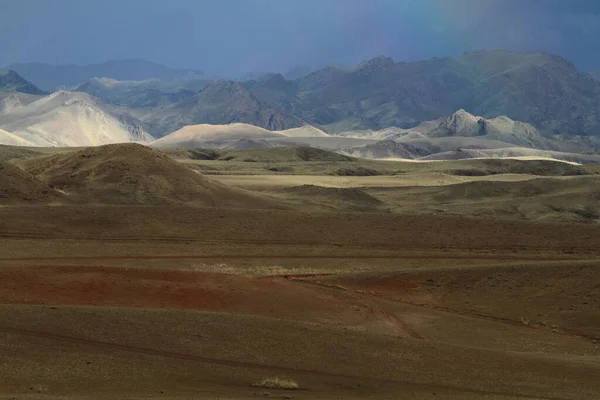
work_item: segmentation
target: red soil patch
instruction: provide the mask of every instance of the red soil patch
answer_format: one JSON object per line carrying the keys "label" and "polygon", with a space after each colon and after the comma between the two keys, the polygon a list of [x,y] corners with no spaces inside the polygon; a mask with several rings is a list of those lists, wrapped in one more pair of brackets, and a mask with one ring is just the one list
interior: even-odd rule
{"label": "red soil patch", "polygon": [[73,266],[13,266],[8,266],[0,268],[0,303],[21,304],[76,305],[185,309],[260,315],[286,319],[349,325],[359,325],[374,317],[370,311],[343,293],[337,293],[314,286],[291,282],[281,278],[252,278],[244,276],[173,270],[153,270]]}

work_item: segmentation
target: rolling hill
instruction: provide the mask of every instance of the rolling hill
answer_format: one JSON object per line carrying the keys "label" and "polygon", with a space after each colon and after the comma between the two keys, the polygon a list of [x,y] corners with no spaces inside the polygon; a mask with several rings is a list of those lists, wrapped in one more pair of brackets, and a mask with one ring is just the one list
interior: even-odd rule
{"label": "rolling hill", "polygon": [[87,148],[79,151],[42,157],[27,158],[16,161],[17,165],[40,180],[68,194],[70,201],[78,203],[127,204],[187,204],[208,207],[265,208],[282,208],[275,200],[238,189],[234,189],[212,181],[173,160],[162,152],[142,145],[129,143],[130,144],[116,144]]}
{"label": "rolling hill", "polygon": [[301,147],[276,147],[256,149],[236,150],[228,150],[218,151],[216,159],[223,160],[227,160],[251,162],[345,162],[351,162],[355,160],[354,158],[333,152],[309,147]]}
{"label": "rolling hill", "polygon": [[488,119],[472,115],[464,110],[459,110],[448,117],[424,122],[413,128],[408,129],[388,128],[378,131],[343,132],[338,136],[361,138],[380,138],[379,142],[343,149],[344,153],[359,157],[370,158],[393,158],[435,160],[486,157],[502,158],[507,157],[532,157],[555,158],[568,161],[581,162],[597,162],[600,157],[590,153],[593,147],[581,142],[546,138],[531,124],[515,121],[505,116]]}
{"label": "rolling hill", "polygon": [[429,160],[451,160],[475,158],[528,158],[532,159],[541,158],[547,158],[578,163],[600,163],[600,154],[586,153],[550,150],[528,147],[520,147],[513,144],[485,138],[463,137],[455,137],[431,138],[403,138],[395,140],[388,139],[365,145],[344,148],[340,150],[341,153],[361,158],[380,159]]}
{"label": "rolling hill", "polygon": [[449,214],[463,214],[488,218],[515,218],[536,220],[573,221],[596,224],[600,216],[600,209],[598,201],[600,197],[600,181],[597,175],[586,176],[546,177],[512,182],[490,181],[474,181],[442,186],[404,188],[400,190],[377,188],[368,191],[369,194],[397,207],[401,208],[403,212],[422,213],[443,212]]}
{"label": "rolling hill", "polygon": [[424,161],[431,160],[449,160],[479,158],[523,159],[525,160],[529,159],[533,160],[538,159],[549,159],[581,164],[600,163],[600,155],[594,154],[584,154],[542,150],[520,147],[503,147],[505,148],[487,149],[461,149],[444,151],[419,158]]}
{"label": "rolling hill", "polygon": [[0,205],[8,204],[31,203],[47,203],[60,200],[63,195],[47,184],[39,180],[30,174],[7,162],[0,160]]}
{"label": "rolling hill", "polygon": [[313,126],[309,125],[305,125],[300,127],[287,129],[282,131],[276,131],[284,136],[291,137],[303,138],[312,137],[329,137],[329,135],[323,131]]}
{"label": "rolling hill", "polygon": [[37,156],[41,155],[41,153],[34,150],[30,148],[21,147],[10,145],[0,145],[0,161],[7,161],[15,159]]}
{"label": "rolling hill", "polygon": [[217,125],[203,124],[186,126],[170,134],[151,142],[151,146],[162,147],[201,147],[208,142],[225,142],[242,139],[247,139],[254,140],[282,136],[279,134],[250,124],[236,123],[225,125]]}
{"label": "rolling hill", "polygon": [[296,138],[326,137],[330,136],[318,129],[311,126],[304,126],[285,130],[275,131],[268,130],[257,126],[243,123],[231,123],[233,124],[221,125],[203,124],[186,126],[168,135],[151,142],[151,146],[162,147],[185,147],[189,148],[198,147],[210,147],[231,148],[231,145],[236,145],[235,148],[270,147],[270,145],[262,140],[276,138],[293,140]]}

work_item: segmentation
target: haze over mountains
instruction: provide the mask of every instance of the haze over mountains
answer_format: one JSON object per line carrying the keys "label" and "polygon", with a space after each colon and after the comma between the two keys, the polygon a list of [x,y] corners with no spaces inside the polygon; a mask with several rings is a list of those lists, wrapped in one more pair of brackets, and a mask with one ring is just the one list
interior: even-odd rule
{"label": "haze over mountains", "polygon": [[[419,145],[410,151],[411,158],[429,156],[455,143],[457,148],[500,148],[496,142],[517,147],[570,153],[594,151],[600,141],[600,83],[591,74],[579,71],[566,59],[545,52],[519,53],[498,50],[466,53],[458,57],[412,62],[396,62],[386,57],[377,57],[350,68],[327,67],[314,71],[307,67],[300,67],[285,74],[258,74],[254,79],[230,82],[198,71],[173,69],[140,60],[111,61],[89,66],[50,66],[42,64],[14,64],[14,70],[0,75],[0,126],[4,144],[24,143],[43,146],[104,144],[125,141],[148,141],[168,135],[188,126],[209,125],[247,124],[270,131],[283,131],[310,125],[323,134],[302,143],[330,149],[342,149],[358,155],[385,154],[389,157],[406,156],[406,146]],[[256,140],[249,130],[247,135],[220,138],[224,145],[242,146],[230,140]],[[62,91],[45,98],[43,88],[69,87],[78,94]],[[257,147],[298,143],[298,134],[292,142],[248,144]],[[466,145],[463,139],[446,139],[442,148],[432,143],[448,137],[470,138]],[[340,138],[369,140],[363,143],[341,143]],[[260,139],[276,139],[283,135],[274,133]],[[185,142],[201,145],[203,141],[193,138]],[[367,145],[376,147],[359,150],[353,149]]]}
{"label": "haze over mountains", "polygon": [[36,95],[41,95],[45,93],[36,86],[30,82],[24,79],[18,74],[14,70],[3,71],[5,72],[0,71],[0,92],[17,92]]}
{"label": "haze over mountains", "polygon": [[139,59],[131,59],[129,60],[110,60],[103,63],[83,66],[75,65],[50,65],[42,63],[19,63],[8,65],[6,69],[15,71],[24,78],[35,83],[35,85],[47,91],[54,91],[75,86],[95,77],[126,81],[132,80],[139,81],[157,78],[170,80],[200,78],[206,76],[202,71],[173,69],[159,64]]}

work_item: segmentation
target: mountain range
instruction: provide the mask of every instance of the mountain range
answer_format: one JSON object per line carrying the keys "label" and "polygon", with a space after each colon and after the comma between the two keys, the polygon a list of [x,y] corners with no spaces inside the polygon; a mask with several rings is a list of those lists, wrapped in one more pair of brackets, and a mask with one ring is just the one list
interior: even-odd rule
{"label": "mountain range", "polygon": [[360,129],[380,129],[392,126],[410,128],[426,120],[432,120],[461,109],[489,118],[505,115],[512,119],[530,123],[546,134],[595,135],[600,133],[599,112],[600,84],[587,73],[579,73],[568,60],[546,53],[513,53],[505,51],[486,51],[466,54],[460,57],[405,63],[394,63],[390,58],[380,57],[365,62],[352,69],[329,68],[320,70],[294,81],[288,81],[280,76],[270,76],[258,81],[250,81],[244,85],[266,104],[279,108],[329,132],[337,132]]}
{"label": "mountain range", "polygon": [[158,137],[174,131],[184,126],[202,123],[212,124],[247,123],[270,130],[282,130],[307,124],[300,119],[280,109],[268,105],[237,82],[227,81],[219,81],[210,84],[200,91],[183,95],[174,102],[157,107],[149,107],[132,110],[133,115],[140,119],[149,132]]}
{"label": "mountain range", "polygon": [[[42,64],[14,64],[14,69],[0,75],[0,128],[31,142],[69,143],[50,138],[48,128],[58,126],[55,119],[69,115],[71,125],[85,116],[87,122],[76,125],[81,127],[92,121],[102,121],[104,127],[91,136],[84,134],[85,142],[113,140],[100,131],[117,125],[118,137],[136,141],[163,137],[184,127],[201,124],[216,125],[244,123],[271,131],[283,131],[304,126],[312,126],[338,138],[370,139],[370,145],[379,140],[405,140],[421,133],[430,140],[455,136],[499,141],[521,146],[557,151],[562,149],[588,151],[597,147],[600,142],[600,81],[593,78],[593,73],[579,72],[568,60],[545,52],[521,53],[496,50],[466,53],[458,57],[412,62],[394,62],[391,58],[377,57],[350,68],[329,67],[315,70],[302,66],[284,75],[274,73],[258,74],[252,79],[240,81],[223,80],[198,71],[173,69],[140,60],[111,61],[89,66],[50,66]],[[44,100],[44,89],[69,86],[73,92],[59,91],[51,101]],[[62,109],[51,112],[41,104],[46,102]],[[316,138],[329,146],[338,139]],[[69,130],[72,137],[80,128]],[[73,104],[82,106],[76,113]]]}
{"label": "mountain range", "polygon": [[389,159],[391,158],[429,160],[476,158],[537,157],[550,158],[581,163],[600,162],[600,156],[594,155],[587,143],[569,139],[556,140],[545,137],[534,127],[530,124],[512,120],[505,116],[488,119],[470,114],[464,110],[459,110],[450,116],[431,121],[426,121],[411,129],[389,128],[378,131],[351,131],[335,135],[347,138],[368,138],[378,141],[362,145],[346,146],[340,149],[341,153],[363,158]]}

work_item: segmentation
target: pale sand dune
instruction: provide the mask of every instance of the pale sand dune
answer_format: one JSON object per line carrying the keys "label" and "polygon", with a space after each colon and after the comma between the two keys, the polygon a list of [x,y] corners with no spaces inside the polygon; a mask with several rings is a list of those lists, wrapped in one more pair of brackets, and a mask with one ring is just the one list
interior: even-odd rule
{"label": "pale sand dune", "polygon": [[513,157],[504,157],[504,159],[526,160],[537,160],[556,161],[561,162],[573,165],[583,165],[580,163],[563,160],[558,159],[550,157],[534,156],[515,156]]}
{"label": "pale sand dune", "polygon": [[391,157],[387,158],[374,158],[374,160],[385,161],[408,162],[406,163],[427,163],[431,162],[448,161],[446,160],[427,160],[413,159],[409,159],[394,157]]}
{"label": "pale sand dune", "polygon": [[290,137],[329,137],[329,135],[323,131],[317,128],[310,125],[306,125],[298,128],[293,128],[281,131],[275,131],[278,133],[285,136]]}
{"label": "pale sand dune", "polygon": [[202,124],[186,126],[170,134],[151,143],[151,145],[161,147],[174,146],[201,147],[206,142],[242,140],[247,139],[286,138],[317,137],[330,137],[326,133],[310,125],[281,131],[270,131],[263,128],[248,124],[242,123],[231,123],[233,124],[222,125]]}
{"label": "pale sand dune", "polygon": [[195,143],[201,144],[206,141],[225,140],[254,139],[278,137],[284,137],[281,134],[248,124],[240,123],[232,123],[234,124],[222,125],[202,124],[186,126],[166,136],[152,142],[151,145],[160,147],[193,145]]}
{"label": "pale sand dune", "polygon": [[427,161],[439,160],[466,159],[509,159],[532,160],[547,160],[564,162],[569,163],[596,163],[600,162],[600,156],[593,154],[573,153],[518,147],[501,147],[503,148],[471,149],[465,148],[458,151],[447,151],[420,158]]}
{"label": "pale sand dune", "polygon": [[[549,161],[560,162],[572,165],[582,165],[581,163],[573,162],[550,157],[536,156],[500,156],[496,157],[480,157],[468,158],[473,160],[498,159],[503,159],[526,160],[534,160]],[[379,158],[374,160],[391,161],[413,163],[423,163],[440,162],[449,161],[445,159],[414,159],[392,158]]]}
{"label": "pale sand dune", "polygon": [[[134,141],[146,141],[153,138],[140,129],[128,125],[122,122],[110,113],[92,97],[83,93],[74,93],[61,91],[40,99],[3,116],[2,121],[2,128],[12,132],[11,143],[15,141],[14,135],[26,142],[31,146],[56,147],[68,147],[95,146],[114,143],[124,143]],[[8,135],[2,135],[0,139],[0,144],[8,144]]]}
{"label": "pale sand dune", "polygon": [[304,185],[314,185],[326,187],[341,188],[359,187],[363,188],[372,187],[403,187],[426,186],[442,186],[477,181],[515,182],[535,179],[537,176],[526,174],[501,174],[485,176],[461,176],[438,173],[421,173],[417,172],[394,176],[351,176],[347,177],[331,176],[299,175],[215,175],[210,178],[226,185],[249,189],[262,190]]}

